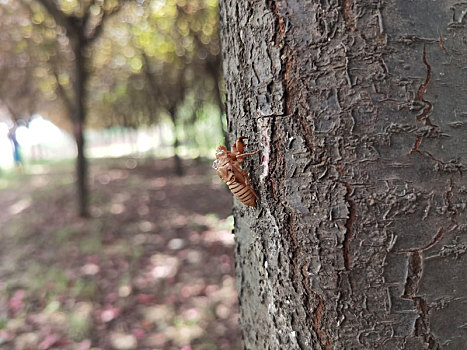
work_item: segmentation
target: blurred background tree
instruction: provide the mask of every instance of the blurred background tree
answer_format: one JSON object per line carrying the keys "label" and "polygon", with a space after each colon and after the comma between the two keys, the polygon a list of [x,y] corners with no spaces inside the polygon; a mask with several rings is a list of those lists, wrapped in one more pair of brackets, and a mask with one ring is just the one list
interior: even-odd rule
{"label": "blurred background tree", "polygon": [[179,155],[180,146],[213,147],[218,138],[213,138],[213,115],[220,128],[215,128],[225,136],[225,126],[221,80],[217,4],[217,0],[176,1],[145,0],[136,1],[114,0],[4,0],[0,6],[0,27],[2,31],[0,73],[3,83],[0,89],[0,103],[5,112],[15,123],[22,118],[27,123],[33,114],[41,114],[63,129],[72,131],[77,147],[76,175],[78,208],[81,216],[88,216],[87,200],[88,196],[86,149],[84,133],[86,128],[97,130],[119,127],[128,130],[170,123],[173,137],[174,166],[178,175],[184,174]]}

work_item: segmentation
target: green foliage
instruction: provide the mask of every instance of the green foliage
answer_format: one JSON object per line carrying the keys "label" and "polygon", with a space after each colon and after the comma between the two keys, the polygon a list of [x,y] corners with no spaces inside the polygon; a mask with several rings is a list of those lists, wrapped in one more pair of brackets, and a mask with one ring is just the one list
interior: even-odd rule
{"label": "green foliage", "polygon": [[100,41],[102,50],[96,51],[93,61],[93,77],[90,84],[93,91],[90,103],[91,124],[97,127],[109,127],[115,125],[130,127],[147,126],[170,120],[175,128],[175,133],[182,142],[191,146],[213,147],[222,141],[220,116],[223,112],[218,100],[220,74],[217,11],[217,1],[154,1],[146,1],[141,5],[134,4],[126,10],[123,16],[125,23],[118,16],[113,19]]}
{"label": "green foliage", "polygon": [[[89,7],[91,0],[57,0],[58,7],[65,15],[83,18],[88,15],[93,19],[90,23],[101,21],[105,13],[113,13],[106,17],[102,32],[89,48],[87,98],[88,126],[92,128],[106,128],[117,126],[134,128],[150,126],[163,122],[172,124],[181,143],[192,147],[211,148],[222,142],[221,131],[222,100],[220,96],[220,47],[217,29],[218,25],[217,0],[166,0],[127,1],[109,0],[98,2]],[[71,39],[65,29],[56,24],[53,18],[38,0],[5,0],[0,5],[0,30],[7,36],[0,44],[0,73],[3,83],[0,87],[0,103],[9,103],[11,118],[28,117],[35,113],[41,113],[60,126],[70,130],[70,117],[74,107],[73,88],[76,73],[73,69],[74,54]],[[119,11],[112,11],[119,6],[123,8]]]}

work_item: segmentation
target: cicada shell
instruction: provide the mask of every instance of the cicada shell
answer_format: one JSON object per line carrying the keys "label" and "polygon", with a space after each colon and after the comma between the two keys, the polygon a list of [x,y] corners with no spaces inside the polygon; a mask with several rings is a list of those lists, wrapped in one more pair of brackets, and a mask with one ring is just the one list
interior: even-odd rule
{"label": "cicada shell", "polygon": [[244,204],[252,207],[256,207],[256,202],[259,198],[251,186],[249,176],[247,172],[240,167],[246,156],[253,155],[259,152],[258,151],[251,153],[243,153],[244,147],[243,139],[246,137],[240,137],[235,144],[231,148],[229,152],[225,146],[219,146],[216,151],[216,159],[213,164],[213,167],[216,171],[218,175],[228,186],[231,192]]}

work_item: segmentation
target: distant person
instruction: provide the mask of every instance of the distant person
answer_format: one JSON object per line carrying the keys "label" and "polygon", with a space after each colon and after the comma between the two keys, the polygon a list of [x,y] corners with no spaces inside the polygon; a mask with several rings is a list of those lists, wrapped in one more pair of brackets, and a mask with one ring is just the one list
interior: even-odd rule
{"label": "distant person", "polygon": [[22,160],[20,150],[20,146],[17,140],[16,133],[17,128],[15,126],[10,129],[8,136],[11,142],[12,146],[13,156],[15,167],[17,170],[21,170],[22,166]]}

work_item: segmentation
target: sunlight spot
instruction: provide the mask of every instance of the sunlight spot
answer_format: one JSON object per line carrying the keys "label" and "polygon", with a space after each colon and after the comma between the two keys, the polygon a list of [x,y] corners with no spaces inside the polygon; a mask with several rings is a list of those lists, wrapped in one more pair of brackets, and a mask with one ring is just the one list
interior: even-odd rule
{"label": "sunlight spot", "polygon": [[33,175],[44,175],[50,173],[50,168],[42,165],[29,165],[28,168],[28,173],[32,174]]}
{"label": "sunlight spot", "polygon": [[196,325],[185,325],[181,326],[175,327],[172,326],[167,328],[165,332],[168,338],[175,342],[178,346],[182,346],[184,350],[189,350],[192,348],[184,344],[190,343],[194,339],[199,337],[203,334],[203,330],[200,326]]}
{"label": "sunlight spot", "polygon": [[118,295],[123,298],[125,298],[127,297],[131,294],[132,290],[131,286],[129,285],[124,285],[120,287],[118,291]]}
{"label": "sunlight spot", "polygon": [[136,349],[137,347],[137,340],[135,336],[131,334],[127,334],[118,332],[112,332],[110,335],[110,342],[114,350],[129,350]]}
{"label": "sunlight spot", "polygon": [[151,262],[154,266],[151,272],[152,277],[156,279],[163,279],[173,277],[177,274],[180,263],[179,259],[176,257],[164,254],[156,254],[151,257]]}
{"label": "sunlight spot", "polygon": [[223,230],[219,231],[215,231],[209,230],[204,232],[203,233],[203,241],[208,242],[220,242],[226,246],[232,246],[235,244],[234,235],[229,231]]}
{"label": "sunlight spot", "polygon": [[100,267],[98,265],[91,263],[87,263],[81,268],[81,272],[85,275],[91,275],[91,276],[95,275],[100,271]]}
{"label": "sunlight spot", "polygon": [[178,250],[183,248],[185,244],[184,240],[179,238],[173,238],[175,239],[171,239],[168,243],[168,248],[174,250]]}
{"label": "sunlight spot", "polygon": [[167,181],[166,178],[162,177],[159,177],[151,181],[151,186],[154,188],[158,188],[163,187],[165,186]]}
{"label": "sunlight spot", "polygon": [[155,12],[156,12],[160,10],[165,6],[166,2],[165,0],[158,0],[151,2],[150,8]]}
{"label": "sunlight spot", "polygon": [[172,266],[165,265],[163,266],[157,266],[153,268],[152,273],[153,277],[157,279],[163,279],[175,274],[176,269]]}
{"label": "sunlight spot", "polygon": [[25,198],[27,199],[22,199],[13,204],[9,207],[9,211],[11,215],[15,215],[20,213],[24,210],[28,208],[31,204],[31,199],[29,198]]}
{"label": "sunlight spot", "polygon": [[110,210],[111,213],[117,215],[123,213],[125,210],[125,206],[123,204],[119,203],[113,203]]}
{"label": "sunlight spot", "polygon": [[98,182],[103,185],[109,184],[111,180],[109,175],[105,174],[102,175],[97,178],[97,180]]}
{"label": "sunlight spot", "polygon": [[128,159],[127,161],[126,159],[125,165],[127,169],[135,169],[138,163],[137,162],[135,159]]}
{"label": "sunlight spot", "polygon": [[230,314],[230,308],[229,308],[224,304],[219,304],[216,309],[216,314],[219,318],[224,319],[228,318]]}
{"label": "sunlight spot", "polygon": [[195,250],[189,250],[187,254],[187,259],[190,264],[198,264],[201,260],[202,256],[201,253]]}
{"label": "sunlight spot", "polygon": [[211,298],[213,294],[214,294],[219,290],[219,286],[217,285],[211,285],[213,284],[209,285],[205,288],[205,292],[208,298]]}
{"label": "sunlight spot", "polygon": [[[183,317],[187,320],[191,321],[195,321],[199,319],[200,315],[198,310],[195,308],[190,308],[183,313]],[[227,310],[228,312],[230,311],[228,310]]]}
{"label": "sunlight spot", "polygon": [[149,306],[144,309],[144,318],[147,320],[160,325],[163,324],[168,324],[174,316],[173,310],[167,305],[163,304],[159,305],[151,306]]}
{"label": "sunlight spot", "polygon": [[222,284],[223,288],[227,288],[228,289],[232,287],[235,287],[235,279],[233,277],[226,275],[223,278]]}
{"label": "sunlight spot", "polygon": [[144,221],[140,222],[138,226],[139,226],[139,230],[143,232],[149,232],[153,230],[155,226],[154,223],[153,223],[149,221]]}
{"label": "sunlight spot", "polygon": [[96,312],[101,320],[102,322],[107,323],[113,320],[120,315],[120,309],[112,306],[109,306],[104,309],[100,310]]}

